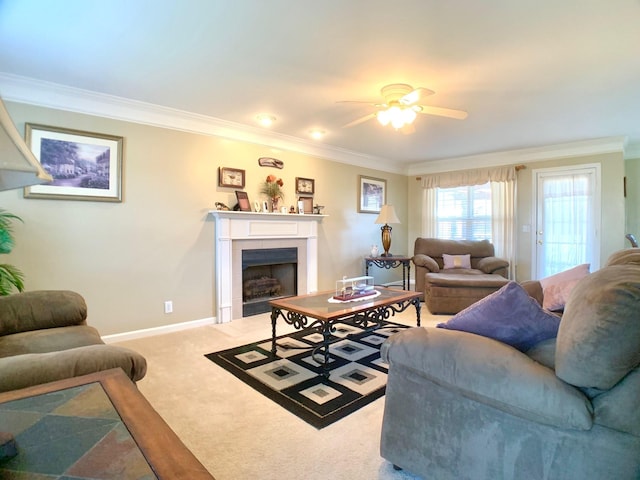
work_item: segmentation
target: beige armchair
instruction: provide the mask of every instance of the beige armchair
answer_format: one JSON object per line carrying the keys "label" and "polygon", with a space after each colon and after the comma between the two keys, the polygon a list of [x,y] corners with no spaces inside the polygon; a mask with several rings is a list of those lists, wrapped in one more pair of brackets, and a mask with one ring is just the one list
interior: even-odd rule
{"label": "beige armchair", "polygon": [[[494,247],[489,241],[447,240],[432,238],[416,238],[412,260],[415,266],[415,289],[422,294],[426,305],[431,313],[455,314],[484,297],[496,291],[507,283],[509,262],[496,257]],[[444,258],[448,256],[469,256],[469,265],[454,266],[448,269]]]}

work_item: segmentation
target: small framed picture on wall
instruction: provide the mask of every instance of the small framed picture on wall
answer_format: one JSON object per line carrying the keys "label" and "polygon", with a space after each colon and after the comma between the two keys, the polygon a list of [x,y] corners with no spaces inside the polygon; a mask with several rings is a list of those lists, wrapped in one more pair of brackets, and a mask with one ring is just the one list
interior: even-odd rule
{"label": "small framed picture on wall", "polygon": [[369,177],[361,175],[359,178],[358,193],[359,199],[358,212],[363,213],[380,213],[381,208],[386,202],[386,180],[382,179]]}
{"label": "small framed picture on wall", "polygon": [[307,178],[296,177],[296,193],[301,194],[314,194],[315,188],[315,180]]}

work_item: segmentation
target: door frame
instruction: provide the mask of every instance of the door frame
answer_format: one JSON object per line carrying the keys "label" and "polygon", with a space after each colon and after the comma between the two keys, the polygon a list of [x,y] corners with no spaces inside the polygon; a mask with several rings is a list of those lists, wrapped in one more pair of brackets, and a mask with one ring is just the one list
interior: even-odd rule
{"label": "door frame", "polygon": [[553,167],[532,169],[532,215],[533,227],[531,241],[531,275],[533,279],[538,279],[538,265],[537,232],[539,227],[538,222],[538,208],[539,204],[538,193],[538,179],[540,174],[551,173],[560,173],[564,172],[571,174],[579,171],[594,170],[595,177],[593,210],[595,231],[594,235],[593,256],[590,267],[590,271],[597,271],[600,267],[601,234],[602,222],[601,213],[602,209],[601,204],[601,188],[602,184],[600,163],[590,163],[586,164],[569,165],[558,167]]}

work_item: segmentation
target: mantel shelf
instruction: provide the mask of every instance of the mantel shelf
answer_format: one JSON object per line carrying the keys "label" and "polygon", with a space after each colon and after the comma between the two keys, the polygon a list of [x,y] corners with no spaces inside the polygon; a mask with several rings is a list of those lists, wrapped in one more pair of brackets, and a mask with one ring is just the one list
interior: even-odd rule
{"label": "mantel shelf", "polygon": [[262,220],[269,219],[279,220],[286,219],[297,221],[303,221],[318,220],[329,216],[328,215],[320,214],[291,214],[256,212],[233,211],[217,210],[210,210],[208,213],[216,217],[224,218],[251,219],[258,219]]}

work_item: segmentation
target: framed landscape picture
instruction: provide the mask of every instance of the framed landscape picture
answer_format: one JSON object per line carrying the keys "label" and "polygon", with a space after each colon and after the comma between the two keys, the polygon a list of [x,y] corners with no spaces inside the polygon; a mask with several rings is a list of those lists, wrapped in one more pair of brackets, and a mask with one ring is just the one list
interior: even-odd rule
{"label": "framed landscape picture", "polygon": [[386,202],[386,180],[364,176],[360,175],[359,178],[358,195],[359,199],[358,212],[363,213],[379,213],[382,207]]}
{"label": "framed landscape picture", "polygon": [[43,167],[54,179],[53,183],[24,187],[24,198],[62,199],[118,202],[122,202],[123,137],[94,133],[62,128],[31,124],[26,123],[26,143]]}

